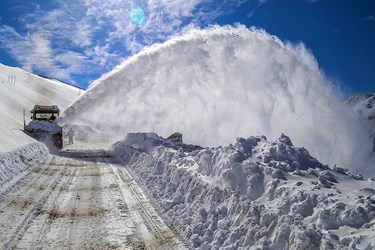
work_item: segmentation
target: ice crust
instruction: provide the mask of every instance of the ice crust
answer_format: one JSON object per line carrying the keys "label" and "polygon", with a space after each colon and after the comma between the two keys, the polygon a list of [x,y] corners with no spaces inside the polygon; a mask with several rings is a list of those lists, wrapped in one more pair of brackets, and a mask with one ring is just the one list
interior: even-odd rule
{"label": "ice crust", "polygon": [[310,155],[306,149],[293,146],[289,137],[283,134],[277,140],[270,142],[263,136],[237,139],[235,143],[224,147],[206,148],[190,152],[186,152],[178,145],[153,133],[131,133],[124,140],[115,144],[113,150],[119,161],[130,169],[135,178],[145,186],[167,220],[180,232],[191,247],[201,249],[356,249],[375,249],[375,180],[366,180],[361,176],[352,175],[346,170],[337,166],[324,165]]}

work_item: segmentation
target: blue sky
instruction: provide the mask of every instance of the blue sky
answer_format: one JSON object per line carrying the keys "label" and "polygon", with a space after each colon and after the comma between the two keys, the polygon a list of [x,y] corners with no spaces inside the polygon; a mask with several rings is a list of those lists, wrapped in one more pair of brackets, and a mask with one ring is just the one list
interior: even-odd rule
{"label": "blue sky", "polygon": [[[331,80],[337,84],[347,95],[375,91],[375,1],[371,0],[209,0],[140,0],[136,1],[116,0],[77,0],[73,1],[59,0],[2,0],[0,4],[0,63],[18,66],[30,71],[76,84],[84,87],[104,73],[109,71],[127,57],[138,52],[145,46],[164,41],[192,27],[204,27],[214,24],[222,25],[240,23],[249,27],[254,26],[261,28],[285,41],[302,42],[312,51],[320,66]],[[132,24],[131,13],[141,8],[147,14],[147,20],[142,26]]]}

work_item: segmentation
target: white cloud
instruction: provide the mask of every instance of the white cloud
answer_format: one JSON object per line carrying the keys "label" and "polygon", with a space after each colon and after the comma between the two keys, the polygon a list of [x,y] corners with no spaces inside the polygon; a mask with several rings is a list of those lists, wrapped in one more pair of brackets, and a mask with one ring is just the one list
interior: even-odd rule
{"label": "white cloud", "polygon": [[368,16],[362,19],[364,21],[375,21],[375,16],[371,15]]}
{"label": "white cloud", "polygon": [[25,63],[30,67],[38,70],[47,69],[51,69],[53,64],[52,58],[53,56],[53,52],[51,46],[49,34],[42,31],[38,31],[29,35],[25,38],[25,42],[28,46],[27,47],[28,51],[26,50],[20,51],[23,55]]}
{"label": "white cloud", "polygon": [[86,47],[90,45],[91,45],[92,41],[91,42],[92,33],[92,29],[95,29],[88,24],[88,23],[81,21],[75,25],[77,31],[72,34],[72,39],[75,44],[81,47]]}
{"label": "white cloud", "polygon": [[[198,4],[202,3],[202,1],[200,0],[162,0],[163,5],[165,6],[165,10],[171,15],[177,17],[187,17],[192,16],[192,13]],[[152,2],[154,1],[149,1]]]}
{"label": "white cloud", "polygon": [[89,66],[93,67],[84,55],[64,49],[53,49],[51,39],[52,34],[47,31],[42,30],[38,30],[25,36],[23,36],[16,31],[12,27],[6,26],[2,26],[0,29],[0,41],[1,47],[8,49],[8,51],[22,66],[26,70],[55,77],[59,79],[74,83],[72,76],[74,74],[86,73],[92,70]]}
{"label": "white cloud", "polygon": [[321,0],[305,0],[310,3],[315,3]]}
{"label": "white cloud", "polygon": [[111,53],[107,52],[109,51],[109,44],[106,44],[102,46],[101,45],[97,45],[94,47],[89,47],[91,48],[85,50],[85,55],[92,59],[95,63],[108,70],[112,69],[112,67],[119,63],[120,59],[118,55]]}
{"label": "white cloud", "polygon": [[[49,5],[43,6],[32,4],[34,11],[19,17],[19,21],[24,24],[25,31],[4,26],[0,27],[7,32],[1,35],[2,48],[9,48],[12,56],[27,69],[41,71],[48,75],[52,71],[55,76],[62,76],[63,80],[72,81],[74,74],[87,71],[87,65],[93,66],[101,72],[107,71],[109,67],[113,67],[125,57],[138,52],[143,48],[155,42],[162,42],[183,31],[190,24],[200,25],[209,23],[219,16],[231,12],[246,1],[254,1],[257,6],[262,4],[267,0],[225,0],[221,1],[209,0],[141,0],[137,1],[119,0],[106,1],[96,0],[80,0],[74,1],[54,0],[50,2],[56,7],[52,9],[47,9]],[[136,27],[131,23],[130,16],[131,8],[140,7],[145,10],[148,19],[143,27]],[[62,64],[60,58],[76,58],[72,63],[76,66],[70,67],[65,60]],[[9,44],[16,44],[17,49],[10,48]],[[81,67],[76,62],[85,62]]]}
{"label": "white cloud", "polygon": [[29,70],[44,68],[50,69],[52,65],[51,54],[52,56],[52,48],[51,50],[48,34],[41,31],[37,31],[24,37],[19,34],[14,28],[7,26],[2,26],[0,29],[0,41],[2,47],[8,49],[10,54],[12,54],[17,61],[21,62],[24,67]]}

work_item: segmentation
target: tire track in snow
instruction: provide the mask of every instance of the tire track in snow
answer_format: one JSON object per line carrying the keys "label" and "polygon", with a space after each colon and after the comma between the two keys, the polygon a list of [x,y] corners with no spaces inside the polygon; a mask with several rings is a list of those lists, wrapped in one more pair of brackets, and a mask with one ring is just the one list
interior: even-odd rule
{"label": "tire track in snow", "polygon": [[59,174],[54,180],[48,189],[37,202],[36,204],[24,218],[23,220],[18,226],[15,231],[10,238],[10,240],[5,244],[3,249],[5,250],[12,249],[14,248],[17,242],[28,229],[32,222],[35,218],[37,216],[41,213],[42,208],[49,197],[61,180],[68,168],[69,167],[64,167]]}
{"label": "tire track in snow", "polygon": [[69,213],[69,221],[70,227],[62,229],[60,234],[64,234],[64,230],[67,230],[68,236],[66,242],[68,249],[103,249],[103,239],[104,235],[101,231],[101,218],[99,214],[101,210],[100,171],[96,162],[84,161],[80,159],[76,161],[80,163],[75,168],[74,175],[66,182],[70,185],[67,191],[71,192],[71,197],[65,209],[71,210]]}
{"label": "tire track in snow", "polygon": [[46,216],[45,217],[44,222],[39,230],[39,234],[36,238],[36,239],[32,244],[32,249],[42,249],[48,234],[51,230],[51,227],[54,221],[60,216],[59,211],[61,204],[61,202],[66,195],[67,195],[66,188],[71,182],[77,170],[77,168],[71,165],[67,164],[68,168],[65,174],[65,177],[68,176],[68,179],[64,182],[62,182],[60,186],[58,192],[50,199],[53,199],[50,209],[45,209]]}
{"label": "tire track in snow", "polygon": [[51,157],[44,163],[40,163],[35,166],[30,168],[30,171],[26,171],[18,178],[16,178],[6,185],[6,186],[2,187],[2,191],[0,191],[0,203],[2,202],[11,195],[15,192],[17,192],[22,185],[19,184],[24,183],[28,183],[33,182],[34,178],[38,178],[40,174],[46,171],[48,171],[48,167],[46,168],[42,166],[49,166],[55,161],[55,157]]}
{"label": "tire track in snow", "polygon": [[86,220],[85,233],[84,249],[106,249],[105,233],[107,233],[103,231],[103,219],[105,214],[105,210],[102,203],[102,195],[103,193],[101,187],[101,167],[97,160],[91,164],[91,168],[89,168],[89,172],[90,178],[88,204],[89,204],[88,215],[88,219]]}
{"label": "tire track in snow", "polygon": [[[154,210],[149,201],[136,182],[123,167],[118,165],[105,155],[91,155],[80,157],[78,152],[71,159],[68,155],[64,157],[55,156],[44,168],[34,168],[29,170],[31,183],[20,182],[0,204],[7,203],[5,216],[0,217],[0,225],[4,234],[1,240],[0,249],[40,249],[44,248],[57,249],[180,249],[187,248],[164,223]],[[19,197],[25,199],[20,202]],[[14,217],[13,221],[7,220]]]}
{"label": "tire track in snow", "polygon": [[[144,222],[147,229],[153,238],[152,240],[148,239],[145,240],[147,250],[148,249],[182,249],[186,248],[186,247],[163,222],[159,220],[157,221],[158,216],[151,214],[152,207],[143,193],[141,189],[125,168],[122,166],[114,165],[112,164],[113,171],[126,186],[129,190],[131,194],[129,195],[128,191],[122,189],[124,196],[129,200],[126,202],[132,202],[135,207],[133,208],[132,217],[136,218],[140,216],[140,222]],[[139,228],[140,233],[144,235],[145,232],[140,232],[145,229]],[[146,232],[146,238],[150,235]],[[137,227],[142,227],[139,223]],[[128,205],[132,211],[131,206]]]}

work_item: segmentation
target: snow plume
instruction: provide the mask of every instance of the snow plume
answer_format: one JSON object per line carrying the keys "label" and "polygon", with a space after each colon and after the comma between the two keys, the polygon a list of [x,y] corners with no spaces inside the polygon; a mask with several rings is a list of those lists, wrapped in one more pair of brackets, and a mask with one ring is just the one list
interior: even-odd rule
{"label": "snow plume", "polygon": [[113,71],[94,82],[89,91],[69,107],[63,115],[63,123],[85,124],[124,135],[129,132],[153,131],[165,136],[177,131],[183,132],[186,142],[205,146],[224,145],[229,143],[237,137],[247,137],[251,135],[265,135],[271,139],[277,138],[282,133],[288,134],[298,146],[306,147],[310,153],[324,163],[331,164],[337,163],[341,166],[349,168],[354,172],[359,169],[363,170],[371,164],[366,158],[371,152],[371,142],[367,133],[349,113],[333,91],[312,54],[301,44],[295,45],[283,42],[262,30],[242,26],[234,27],[227,26],[223,27],[215,26],[205,30],[192,30],[163,44],[154,45],[127,60]]}

